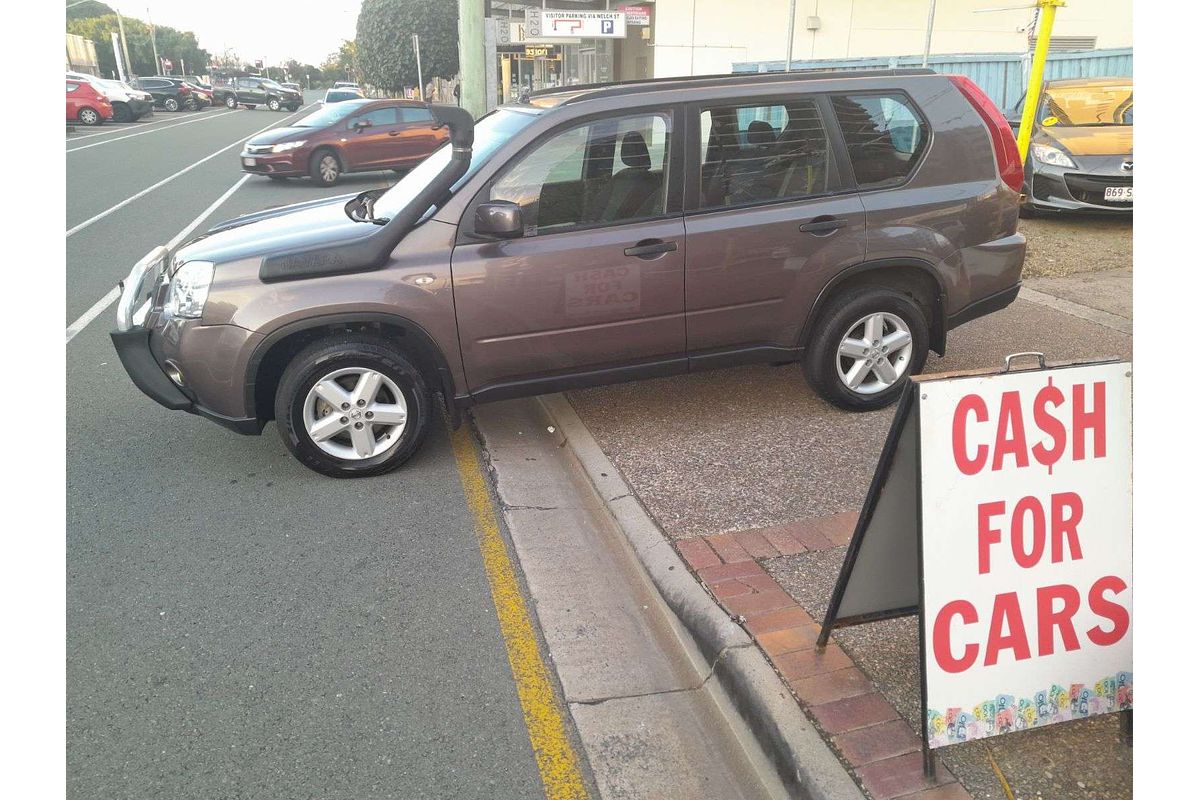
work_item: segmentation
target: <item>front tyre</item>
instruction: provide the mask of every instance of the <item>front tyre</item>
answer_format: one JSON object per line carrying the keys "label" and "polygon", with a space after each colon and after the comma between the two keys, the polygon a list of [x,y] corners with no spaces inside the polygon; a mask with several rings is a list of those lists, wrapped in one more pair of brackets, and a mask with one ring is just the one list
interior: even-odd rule
{"label": "front tyre", "polygon": [[276,395],[275,408],[277,425],[287,449],[305,466],[324,475],[340,478],[363,477],[383,474],[400,466],[416,451],[425,436],[432,407],[429,391],[420,372],[405,356],[378,338],[339,337],[317,341],[296,355],[283,373]]}
{"label": "front tyre", "polygon": [[232,110],[236,109],[238,104],[236,96],[232,95],[228,95],[224,101],[226,107]]}
{"label": "front tyre", "polygon": [[272,98],[268,100],[267,106],[271,111],[276,112],[280,111],[282,107],[281,103],[277,98]]}
{"label": "front tyre", "polygon": [[342,166],[336,154],[330,150],[325,149],[315,152],[311,159],[309,173],[313,181],[324,186],[334,186],[338,181],[342,171]]}
{"label": "front tyre", "polygon": [[807,380],[821,396],[834,405],[847,410],[868,411],[886,407],[897,400],[909,376],[920,373],[928,356],[929,322],[921,307],[907,294],[880,287],[862,287],[837,297],[818,321],[805,353],[804,367]]}

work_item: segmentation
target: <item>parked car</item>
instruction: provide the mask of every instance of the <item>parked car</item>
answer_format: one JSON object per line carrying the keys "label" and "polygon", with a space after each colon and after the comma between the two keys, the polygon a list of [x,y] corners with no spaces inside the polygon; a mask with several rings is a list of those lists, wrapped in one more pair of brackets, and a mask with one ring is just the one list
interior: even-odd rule
{"label": "parked car", "polygon": [[66,118],[68,122],[77,122],[90,126],[100,125],[113,118],[113,106],[107,97],[90,81],[66,79]]}
{"label": "parked car", "polygon": [[155,107],[162,108],[171,112],[177,112],[186,109],[194,109],[198,107],[198,102],[192,89],[183,78],[168,76],[137,77],[131,81],[131,85],[152,95]]}
{"label": "parked car", "polygon": [[362,93],[356,88],[333,88],[327,91],[322,103],[324,105],[332,104],[352,100],[358,100],[365,99]]}
{"label": "parked car", "polygon": [[169,253],[160,247],[132,268],[119,303],[113,342],[135,385],[164,406],[200,414],[242,433],[258,433],[273,418],[286,445],[303,464],[326,475],[349,477],[383,473],[409,458],[438,414],[432,397],[439,393],[453,422],[474,403],[611,382],[741,364],[799,362],[817,392],[840,408],[878,409],[896,400],[908,376],[922,371],[929,349],[942,353],[948,330],[1009,305],[1018,294],[1026,244],[1017,228],[1021,165],[1011,127],[982,91],[966,78],[916,70],[704,76],[536,91],[528,103],[504,105],[475,123],[463,108],[432,107],[451,140],[390,188],[303,203],[234,218]]}
{"label": "parked car", "polygon": [[192,91],[196,107],[202,109],[214,105],[213,96],[211,91],[204,88],[189,81],[185,81],[188,86]]}
{"label": "parked car", "polygon": [[121,81],[101,79],[98,81],[109,98],[114,110],[114,122],[131,122],[153,113],[154,105],[153,97],[150,93],[136,89]]}
{"label": "parked car", "polygon": [[359,85],[355,82],[345,81],[337,81],[333,83],[333,88],[341,88],[360,89]]}
{"label": "parked car", "polygon": [[363,100],[359,99],[324,107],[287,127],[275,128],[257,135],[246,142],[240,159],[243,171],[279,179],[309,175],[314,182],[327,186],[335,185],[343,173],[382,170],[406,170],[423,160],[448,138],[445,128],[435,128],[435,122],[428,106],[404,100]]}
{"label": "parked car", "polygon": [[273,111],[285,109],[292,111],[298,110],[303,104],[302,93],[284,87],[272,80],[254,76],[232,78],[226,84],[214,85],[213,94],[214,102],[223,104],[230,109],[235,108],[239,105],[251,109],[263,104]]}
{"label": "parked car", "polygon": [[[1026,161],[1023,213],[1088,212],[1131,214],[1133,207],[1133,88],[1131,79],[1117,77],[1049,81],[1044,85]],[[1024,97],[1009,117],[1014,126],[1018,128],[1024,104]]]}
{"label": "parked car", "polygon": [[152,97],[147,93],[133,88],[121,81],[105,79],[85,73],[66,71],[66,79],[89,82],[95,89],[108,98],[113,108],[113,120],[117,122],[129,122],[151,113],[153,109]]}

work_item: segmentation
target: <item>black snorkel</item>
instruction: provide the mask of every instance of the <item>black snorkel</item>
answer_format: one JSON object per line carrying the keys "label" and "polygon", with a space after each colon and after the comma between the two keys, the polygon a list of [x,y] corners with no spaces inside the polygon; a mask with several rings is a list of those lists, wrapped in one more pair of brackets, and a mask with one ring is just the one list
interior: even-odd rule
{"label": "black snorkel", "polygon": [[431,105],[430,109],[439,127],[449,127],[451,154],[449,162],[400,212],[379,227],[378,231],[361,239],[342,244],[327,244],[270,255],[264,258],[258,275],[263,282],[281,281],[320,276],[369,271],[382,268],[386,264],[391,253],[431,207],[442,203],[453,184],[466,173],[471,161],[474,129],[474,120],[468,112],[456,106]]}

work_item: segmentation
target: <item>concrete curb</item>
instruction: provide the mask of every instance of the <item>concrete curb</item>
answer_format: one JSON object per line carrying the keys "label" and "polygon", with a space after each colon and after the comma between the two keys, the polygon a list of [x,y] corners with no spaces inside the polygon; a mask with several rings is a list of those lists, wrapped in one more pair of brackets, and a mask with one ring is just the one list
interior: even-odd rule
{"label": "concrete curb", "polygon": [[673,547],[563,395],[555,394],[538,398],[627,539],[660,594],[691,635],[701,653],[713,664],[713,672],[791,793],[808,800],[863,800],[863,793],[821,737],[745,630],[735,623],[694,578]]}

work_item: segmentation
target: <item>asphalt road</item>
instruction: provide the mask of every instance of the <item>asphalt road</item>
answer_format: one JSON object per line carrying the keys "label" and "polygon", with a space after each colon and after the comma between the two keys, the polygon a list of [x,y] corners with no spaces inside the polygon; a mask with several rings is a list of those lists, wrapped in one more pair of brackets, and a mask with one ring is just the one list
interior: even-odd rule
{"label": "asphalt road", "polygon": [[[111,305],[67,343],[67,785],[70,798],[212,798],[539,797],[543,791],[447,433],[438,425],[408,467],[383,478],[354,481],[326,480],[295,463],[270,425],[261,438],[240,437],[199,418],[161,408],[140,394],[126,377],[108,339],[115,311]],[[94,308],[139,257],[198,221],[198,231],[238,213],[386,184],[391,172],[351,176],[332,190],[252,176],[207,216],[203,212],[242,178],[237,163],[240,140],[263,128],[301,116],[259,110],[208,110],[195,115],[157,113],[149,122],[80,130],[67,138],[67,324]],[[109,209],[161,183],[109,214]]]}

